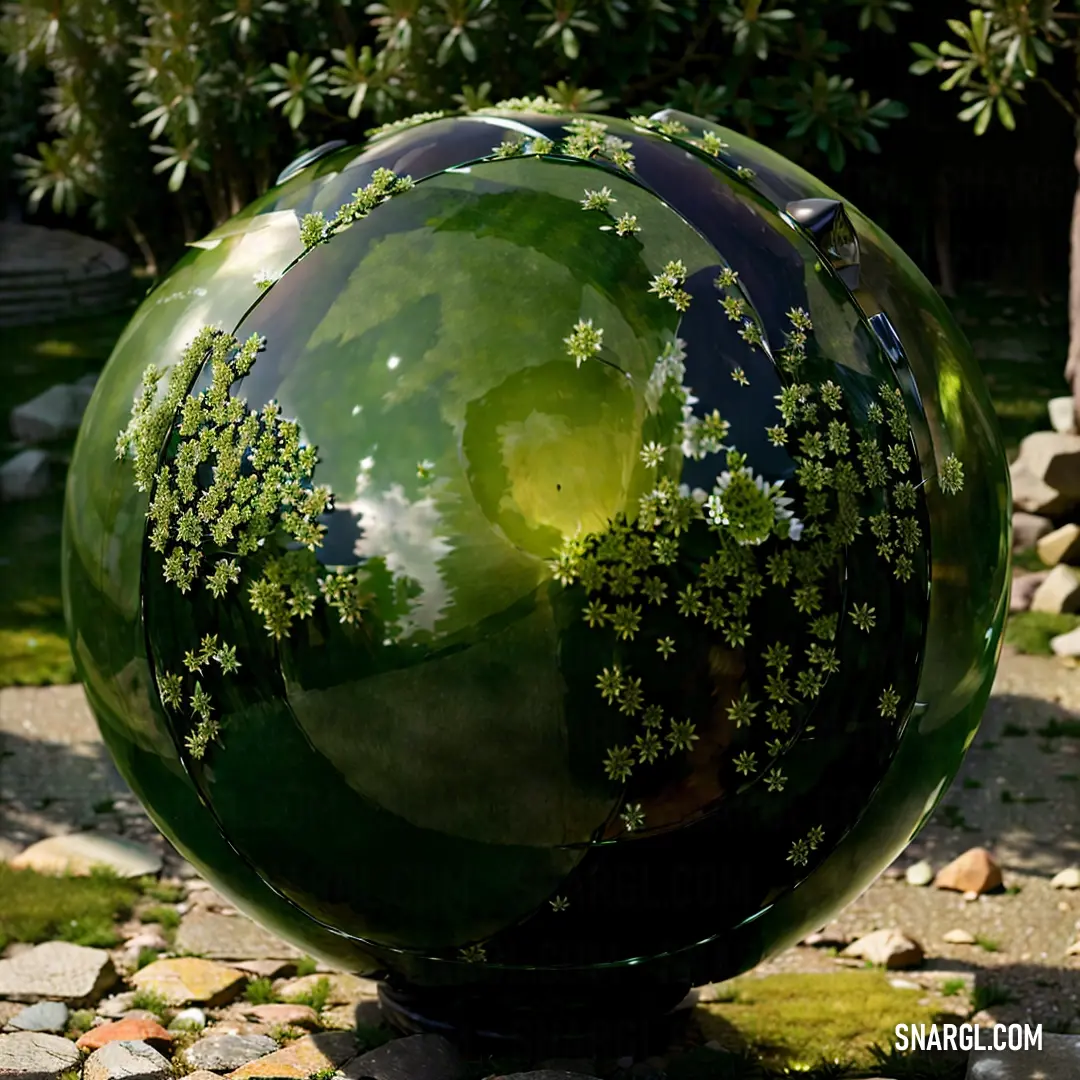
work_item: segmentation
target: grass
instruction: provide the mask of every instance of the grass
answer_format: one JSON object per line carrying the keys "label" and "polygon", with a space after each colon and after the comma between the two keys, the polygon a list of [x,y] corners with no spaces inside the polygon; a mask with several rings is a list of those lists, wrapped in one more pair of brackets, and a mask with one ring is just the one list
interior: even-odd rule
{"label": "grass", "polygon": [[821,974],[782,974],[760,978],[742,977],[733,981],[734,997],[730,1002],[699,1005],[700,1023],[706,1039],[716,1039],[727,1051],[749,1051],[768,1066],[815,1067],[838,1058],[869,1065],[872,1045],[893,1046],[896,1023],[932,1023],[936,1015],[934,1008],[919,1004],[921,991],[895,989],[882,972],[861,970]]}
{"label": "grass", "polygon": [[1015,996],[1007,989],[996,984],[988,983],[989,984],[976,985],[970,999],[971,1013],[974,1014],[998,1005],[1005,1005],[1015,1001]]}
{"label": "grass", "polygon": [[160,994],[150,989],[138,989],[134,993],[131,1004],[131,1010],[144,1010],[152,1013],[164,1022],[170,1011],[170,1003]]}
{"label": "grass", "polygon": [[[63,471],[58,467],[52,489],[37,499],[6,504],[0,518],[0,685],[36,685],[73,682],[74,671],[63,620],[60,584],[60,534],[63,496]],[[131,313],[122,313],[32,327],[5,329],[0,390],[0,420],[6,441],[10,410],[58,383],[70,382],[102,368]],[[60,454],[69,454],[75,440],[67,438],[48,447]],[[15,445],[0,441],[0,464],[15,452]]]}
{"label": "grass", "polygon": [[136,970],[140,970],[157,960],[160,954],[158,950],[144,945],[139,951],[135,966]]}
{"label": "grass", "polygon": [[272,979],[265,977],[261,977],[249,981],[244,993],[245,1000],[251,1005],[261,1005],[274,1003],[281,1000],[273,988]]}
{"label": "grass", "polygon": [[38,943],[59,938],[76,944],[108,948],[120,942],[114,926],[116,921],[128,917],[139,894],[137,885],[99,871],[85,877],[43,875],[31,870],[14,870],[0,862],[0,949],[10,942]]}
{"label": "grass", "polygon": [[1066,633],[1080,626],[1080,615],[1027,611],[1010,615],[1005,627],[1005,641],[1020,652],[1035,655],[1053,656],[1050,642],[1053,637]]}
{"label": "grass", "polygon": [[317,969],[317,961],[310,956],[305,956],[296,962],[296,977],[304,977],[315,973]]}
{"label": "grass", "polygon": [[994,940],[980,935],[976,935],[975,940],[975,944],[980,947],[983,951],[994,953],[1000,951],[1000,944]]}
{"label": "grass", "polygon": [[142,890],[146,896],[165,904],[179,903],[185,898],[185,889],[179,885],[158,882],[152,878],[147,880]]}
{"label": "grass", "polygon": [[946,979],[942,984],[941,989],[942,995],[946,997],[956,996],[964,992],[966,985],[966,981],[961,978]]}
{"label": "grass", "polygon": [[180,925],[181,917],[176,908],[165,905],[157,905],[144,909],[138,916],[143,923],[157,923],[166,931],[173,931]]}
{"label": "grass", "polygon": [[317,1014],[321,1013],[328,1003],[331,991],[331,983],[327,977],[323,976],[315,981],[311,988],[304,992],[294,995],[288,999],[289,1003],[310,1006]]}

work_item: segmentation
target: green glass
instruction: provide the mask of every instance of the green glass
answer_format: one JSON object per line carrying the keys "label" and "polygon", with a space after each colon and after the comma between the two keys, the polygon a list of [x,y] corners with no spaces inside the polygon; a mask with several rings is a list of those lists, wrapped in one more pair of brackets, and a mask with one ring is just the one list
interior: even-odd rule
{"label": "green glass", "polygon": [[[200,243],[141,306],[102,375],[79,437],[68,485],[64,538],[65,606],[77,665],[116,764],[169,840],[239,907],[308,951],[404,988],[532,1001],[570,986],[650,995],[736,974],[812,929],[865,888],[922,825],[969,746],[993,679],[1004,620],[1010,524],[1007,470],[988,399],[963,337],[917,269],[859,212],[846,208],[861,250],[856,283],[822,233],[799,223],[791,203],[834,193],[761,146],[691,117],[662,113],[652,122],[498,112],[425,122],[319,158]],[[236,337],[195,356],[184,406],[165,418],[149,491],[135,488],[132,460],[115,452],[148,363],[169,371],[204,324]],[[195,532],[159,540],[148,524],[171,496]],[[366,187],[378,193],[317,238],[309,214],[333,215]],[[175,552],[198,549],[191,588],[178,588]],[[210,568],[232,559],[237,583],[209,587]],[[244,525],[221,524],[234,499]],[[245,362],[239,344],[264,340]]]}

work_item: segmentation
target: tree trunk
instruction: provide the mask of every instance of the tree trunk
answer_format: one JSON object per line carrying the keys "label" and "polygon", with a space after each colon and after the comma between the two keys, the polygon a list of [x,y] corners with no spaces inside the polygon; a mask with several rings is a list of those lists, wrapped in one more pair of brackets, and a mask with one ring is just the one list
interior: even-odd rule
{"label": "tree trunk", "polygon": [[148,275],[155,280],[158,276],[158,264],[152,248],[147,238],[132,216],[127,216],[125,221],[131,235],[142,255]]}
{"label": "tree trunk", "polygon": [[952,298],[956,297],[956,290],[951,245],[951,221],[948,177],[944,169],[938,171],[935,194],[934,223],[934,244],[939,280],[939,291],[944,297]]}
{"label": "tree trunk", "polygon": [[[1069,346],[1065,375],[1066,381],[1071,385],[1075,411],[1080,415],[1080,175],[1078,176],[1078,188],[1074,198],[1070,234],[1070,272],[1068,310],[1069,324]],[[1075,166],[1080,174],[1080,131],[1078,131],[1078,144],[1074,156]]]}

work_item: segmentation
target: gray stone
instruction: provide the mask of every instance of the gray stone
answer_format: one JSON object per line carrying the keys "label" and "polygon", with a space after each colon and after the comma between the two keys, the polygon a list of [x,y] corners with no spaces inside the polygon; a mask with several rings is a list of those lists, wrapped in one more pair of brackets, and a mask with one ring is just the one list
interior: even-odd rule
{"label": "gray stone", "polygon": [[64,1073],[78,1068],[81,1055],[73,1042],[58,1035],[35,1032],[19,1032],[0,1036],[0,1077],[16,1077],[20,1080],[56,1080]]}
{"label": "gray stone", "polygon": [[1054,525],[1050,518],[1018,510],[1013,513],[1012,521],[1013,529],[1013,551],[1022,551],[1034,548],[1040,538],[1053,531]]}
{"label": "gray stone", "polygon": [[1036,591],[1049,575],[1049,570],[1021,574],[1014,576],[1011,583],[1010,598],[1010,613],[1017,613],[1029,610]]}
{"label": "gray stone", "polygon": [[150,848],[130,840],[95,832],[85,832],[50,837],[32,845],[9,862],[12,867],[22,869],[32,869],[43,873],[88,875],[94,867],[107,867],[120,877],[133,878],[157,874],[162,868],[162,858]]}
{"label": "gray stone", "polygon": [[13,436],[20,442],[31,444],[51,441],[77,431],[89,399],[88,388],[62,384],[53,386],[29,401],[15,407],[10,413],[10,425]]}
{"label": "gray stone", "polygon": [[1076,867],[1069,867],[1056,874],[1050,883],[1052,888],[1059,889],[1080,889],[1080,868]]}
{"label": "gray stone", "polygon": [[0,467],[0,500],[8,502],[26,500],[38,497],[48,490],[50,479],[50,469],[49,456],[45,451],[38,449],[28,449],[20,452]]}
{"label": "gray stone", "polygon": [[1061,657],[1080,657],[1080,627],[1073,630],[1051,638],[1049,644],[1054,655]]}
{"label": "gray stone", "polygon": [[[1043,1033],[1041,1048],[999,1051],[984,1049],[971,1051],[966,1078],[970,1080],[1055,1080],[1080,1076],[1080,1036]],[[984,1032],[979,1039],[988,1043],[993,1037],[992,1032]]]}
{"label": "gray stone", "polygon": [[246,917],[217,914],[209,911],[197,909],[184,916],[176,932],[175,947],[177,951],[195,954],[214,960],[294,960],[301,958],[302,952],[271,934]]}
{"label": "gray stone", "polygon": [[176,1013],[169,1024],[169,1031],[194,1031],[201,1030],[206,1027],[207,1020],[205,1012],[201,1009],[196,1007],[190,1007]]}
{"label": "gray stone", "polygon": [[1052,613],[1071,613],[1080,610],[1080,577],[1075,570],[1064,565],[1058,565],[1052,569],[1045,579],[1036,589],[1031,602],[1031,610]]}
{"label": "gray stone", "polygon": [[931,864],[926,860],[920,860],[907,868],[905,875],[906,882],[910,885],[918,887],[928,886],[932,882],[934,874]]}
{"label": "gray stone", "polygon": [[185,1062],[194,1069],[203,1069],[213,1072],[228,1072],[276,1051],[278,1046],[275,1040],[265,1035],[245,1035],[226,1033],[208,1035],[195,1043],[184,1051]]}
{"label": "gray stone", "polygon": [[1055,432],[1066,434],[1076,433],[1076,415],[1074,399],[1070,395],[1051,399],[1048,403],[1048,414],[1051,426]]}
{"label": "gray stone", "polygon": [[0,960],[0,997],[18,1001],[35,1001],[39,999],[59,999],[70,1005],[93,1004],[116,981],[117,975],[107,951],[61,942],[47,942],[13,958]]}
{"label": "gray stone", "polygon": [[1054,566],[1060,563],[1072,563],[1080,553],[1080,525],[1068,523],[1042,537],[1036,544],[1036,550],[1041,560],[1048,566]]}
{"label": "gray stone", "polygon": [[1053,517],[1072,508],[1079,500],[1052,487],[1039,477],[1020,459],[1010,464],[1010,474],[1014,508],[1037,515]]}
{"label": "gray stone", "polygon": [[139,1041],[120,1040],[108,1044],[93,1052],[86,1061],[83,1071],[83,1080],[165,1080],[172,1075],[172,1067],[165,1057],[147,1043]]}
{"label": "gray stone", "polygon": [[440,1035],[424,1034],[396,1039],[356,1058],[346,1064],[342,1071],[351,1080],[362,1080],[367,1077],[373,1080],[456,1080],[463,1073],[463,1064],[455,1046]]}
{"label": "gray stone", "polygon": [[8,1021],[9,1025],[22,1031],[62,1033],[66,1027],[69,1015],[69,1008],[61,1002],[44,1001],[25,1008]]}

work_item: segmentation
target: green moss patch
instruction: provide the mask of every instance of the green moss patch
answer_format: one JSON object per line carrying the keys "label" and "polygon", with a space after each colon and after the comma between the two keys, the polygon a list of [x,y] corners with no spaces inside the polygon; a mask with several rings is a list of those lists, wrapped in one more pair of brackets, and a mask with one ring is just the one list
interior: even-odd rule
{"label": "green moss patch", "polygon": [[882,972],[861,970],[821,974],[783,974],[758,978],[744,977],[724,985],[731,1000],[698,1006],[698,1017],[703,1034],[731,1052],[749,1052],[767,1066],[813,1069],[836,1060],[867,1066],[875,1062],[871,1050],[875,1045],[884,1049],[894,1046],[896,1024],[932,1024],[941,1011],[919,1003],[925,992],[893,988]]}
{"label": "green moss patch", "polygon": [[16,870],[0,863],[0,949],[10,942],[37,943],[57,939],[94,947],[113,947],[120,941],[114,923],[128,916],[139,893],[137,885],[100,872],[86,877],[41,875],[31,870]]}
{"label": "green moss patch", "polygon": [[1066,633],[1080,626],[1080,615],[1041,612],[1028,611],[1011,615],[1006,625],[1005,641],[1020,652],[1036,655],[1052,655],[1050,640],[1057,635]]}

